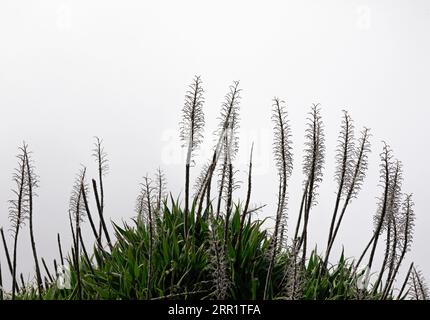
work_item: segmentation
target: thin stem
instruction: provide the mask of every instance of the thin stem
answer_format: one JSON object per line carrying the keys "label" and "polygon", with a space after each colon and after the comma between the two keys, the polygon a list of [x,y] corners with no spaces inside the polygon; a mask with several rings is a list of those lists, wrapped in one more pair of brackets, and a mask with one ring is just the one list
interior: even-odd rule
{"label": "thin stem", "polygon": [[360,257],[355,266],[355,270],[357,270],[361,263],[361,262],[363,259],[368,250],[372,244],[375,238],[375,234],[373,234],[370,240],[366,246]]}
{"label": "thin stem", "polygon": [[368,268],[371,269],[378,241],[381,231],[386,214],[387,210],[388,193],[389,185],[390,178],[389,177],[390,172],[389,171],[389,158],[388,160],[389,154],[388,147],[389,146],[385,145],[384,150],[383,160],[384,164],[384,180],[385,184],[384,191],[382,208],[380,217],[379,218],[379,222],[375,231],[375,236],[368,264]]}
{"label": "thin stem", "polygon": [[399,292],[397,299],[399,300],[402,296],[403,292],[405,289],[409,279],[411,273],[414,267],[414,263],[412,261],[409,268],[404,281],[400,291]]}
{"label": "thin stem", "polygon": [[11,276],[13,276],[13,270],[12,263],[8,247],[7,248],[7,244],[4,233],[3,228],[0,228],[0,233],[1,235],[4,248],[7,261],[7,262]]}
{"label": "thin stem", "polygon": [[236,253],[236,265],[239,261],[240,254],[241,248],[242,236],[245,220],[248,213],[248,210],[251,196],[252,186],[252,159],[253,153],[254,143],[252,143],[250,155],[248,174],[248,181],[247,194],[244,209],[241,216],[239,232],[238,237],[236,243]]}
{"label": "thin stem", "polygon": [[89,268],[92,274],[93,273],[94,275],[94,270],[92,266],[91,260],[86,249],[85,243],[84,243],[82,235],[82,232],[79,233],[79,238],[83,252],[84,252],[84,256],[88,265]]}
{"label": "thin stem", "polygon": [[3,286],[2,273],[1,260],[0,263],[0,300],[4,300],[3,291]]}
{"label": "thin stem", "polygon": [[220,183],[219,188],[218,198],[216,215],[216,219],[218,219],[220,214],[222,198],[225,180],[226,173],[227,169],[227,158],[225,155],[224,160],[224,161],[222,165],[222,170]]}
{"label": "thin stem", "polygon": [[30,166],[29,158],[25,144],[23,148],[24,152],[24,156],[27,174],[28,201],[29,203],[29,227],[31,243],[34,261],[35,261],[36,276],[38,288],[38,294],[40,299],[42,299],[42,291],[43,287],[42,280],[36,248],[34,235],[33,228],[33,183],[34,183],[32,174],[32,170]]}
{"label": "thin stem", "polygon": [[185,201],[184,220],[184,230],[185,238],[187,237],[188,233],[188,223],[189,203],[189,182],[190,168],[190,164],[188,163],[186,164],[185,177]]}
{"label": "thin stem", "polygon": [[299,216],[297,221],[296,226],[294,237],[294,241],[300,240],[298,238],[298,235],[302,218],[303,214],[304,205],[306,201],[307,197],[308,181],[307,182],[303,192],[301,203],[299,211]]}
{"label": "thin stem", "polygon": [[90,224],[92,230],[97,242],[99,248],[102,249],[101,234],[100,232],[97,232],[89,207],[88,201],[86,193],[86,189],[83,184],[83,182],[82,181],[81,187],[82,191],[82,195],[84,203],[84,205]]}
{"label": "thin stem", "polygon": [[387,295],[389,290],[390,290],[397,275],[400,267],[403,261],[405,256],[408,249],[410,232],[409,230],[411,222],[411,196],[409,195],[406,200],[406,218],[404,234],[404,238],[402,250],[397,264],[391,277],[392,278],[388,280],[388,286],[387,286],[385,295]]}
{"label": "thin stem", "polygon": [[229,226],[230,218],[232,210],[232,191],[233,171],[233,167],[231,163],[230,163],[228,167],[228,171],[229,175],[228,180],[228,195],[226,213],[225,219],[224,236],[224,240],[225,252],[227,252],[227,248],[229,236]]}
{"label": "thin stem", "polygon": [[42,256],[41,260],[44,267],[46,273],[48,277],[50,282],[53,283],[54,281],[53,277],[52,277],[50,272],[43,257]]}
{"label": "thin stem", "polygon": [[391,233],[391,231],[392,225],[391,220],[388,225],[386,239],[386,245],[383,262],[376,282],[375,282],[373,291],[376,293],[378,287],[381,282],[383,275],[385,272],[390,253]]}
{"label": "thin stem", "polygon": [[96,200],[97,209],[98,209],[99,216],[106,239],[108,243],[110,249],[112,250],[113,246],[112,245],[108,231],[106,225],[102,210],[100,202],[98,195],[97,188],[97,184],[95,180],[93,178],[92,180],[92,184]]}
{"label": "thin stem", "polygon": [[25,167],[24,163],[25,159],[23,158],[23,162],[20,166],[20,170],[18,198],[17,203],[16,222],[14,235],[13,258],[13,262],[12,267],[13,271],[12,300],[16,299],[15,298],[16,292],[18,289],[16,285],[17,258],[18,241],[18,237],[21,224],[22,220],[22,214],[23,214],[22,210],[24,191],[25,171]]}

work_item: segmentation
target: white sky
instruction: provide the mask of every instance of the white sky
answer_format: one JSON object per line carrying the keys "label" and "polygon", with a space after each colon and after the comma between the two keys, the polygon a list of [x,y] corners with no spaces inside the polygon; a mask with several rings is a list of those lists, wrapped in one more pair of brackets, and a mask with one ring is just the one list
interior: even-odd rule
{"label": "white sky", "polygon": [[[166,171],[170,190],[176,195],[183,191],[183,158],[179,147],[178,128],[185,91],[193,76],[199,73],[204,81],[206,122],[204,150],[212,146],[217,114],[229,84],[234,80],[240,80],[243,89],[241,109],[241,154],[237,164],[244,182],[247,157],[252,140],[256,143],[253,201],[267,206],[262,216],[273,215],[277,185],[271,150],[271,99],[276,95],[287,101],[293,133],[295,168],[289,187],[289,209],[291,230],[295,225],[301,192],[302,171],[301,167],[305,118],[311,104],[320,102],[326,127],[327,153],[324,180],[320,190],[319,205],[311,212],[310,239],[323,250],[335,199],[334,170],[334,153],[342,109],[348,109],[358,128],[369,126],[373,133],[369,172],[359,198],[350,206],[339,234],[335,256],[344,244],[347,256],[358,256],[370,237],[378,190],[378,156],[384,139],[392,146],[396,157],[403,161],[405,174],[404,192],[414,193],[417,220],[413,249],[404,263],[405,267],[413,259],[430,281],[430,261],[427,248],[430,229],[428,122],[430,115],[428,99],[430,66],[429,58],[430,3],[426,1],[323,1],[273,1],[36,1],[2,0],[0,7],[0,225],[9,228],[7,200],[12,198],[12,172],[16,164],[16,149],[24,139],[33,150],[41,185],[35,205],[35,227],[39,255],[50,259],[57,256],[56,233],[60,231],[67,245],[70,240],[67,218],[68,202],[75,174],[81,164],[88,165],[91,176],[96,174],[94,161],[90,157],[94,135],[102,137],[109,155],[111,171],[106,180],[106,214],[116,222],[133,216],[134,203],[141,177],[159,166]],[[20,242],[19,266],[27,275],[32,269],[32,260],[26,228]],[[2,247],[0,257],[5,275],[7,271]],[[197,175],[201,160],[191,174]]]}

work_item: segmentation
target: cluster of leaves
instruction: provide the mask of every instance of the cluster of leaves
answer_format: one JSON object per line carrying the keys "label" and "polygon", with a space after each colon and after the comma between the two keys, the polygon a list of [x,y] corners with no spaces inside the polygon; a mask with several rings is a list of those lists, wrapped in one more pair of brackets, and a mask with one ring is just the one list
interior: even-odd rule
{"label": "cluster of leaves", "polygon": [[[149,246],[150,232],[147,224],[140,220],[134,220],[132,225],[115,226],[116,242],[111,251],[95,246],[90,266],[87,259],[81,256],[80,273],[83,299],[215,299],[215,281],[214,274],[210,261],[212,259],[210,230],[212,227],[207,218],[192,219],[193,215],[189,215],[190,232],[196,236],[186,237],[184,233],[184,214],[177,202],[172,199],[170,205],[165,203],[157,221],[157,231],[151,258]],[[237,251],[237,239],[239,235],[241,208],[237,205],[229,225],[231,240],[227,246],[227,277],[229,281],[226,299],[263,299],[265,285],[264,281],[269,263],[268,255],[269,239],[266,231],[262,227],[263,221],[246,221],[241,236],[241,251]],[[357,287],[357,277],[353,269],[353,265],[344,259],[343,254],[338,263],[330,268],[321,277],[322,259],[313,252],[309,258],[301,284],[300,295],[295,299],[356,299],[361,294]],[[276,258],[271,281],[268,299],[286,299],[286,273],[291,252],[284,251]],[[44,294],[43,299],[78,299],[77,286],[77,275],[72,259],[68,259],[71,272],[71,289],[61,289],[55,284],[51,285]],[[37,298],[37,291],[33,288],[29,288],[19,298]],[[224,227],[223,220],[215,225],[217,233],[222,233]],[[372,298],[368,292],[367,298]]]}

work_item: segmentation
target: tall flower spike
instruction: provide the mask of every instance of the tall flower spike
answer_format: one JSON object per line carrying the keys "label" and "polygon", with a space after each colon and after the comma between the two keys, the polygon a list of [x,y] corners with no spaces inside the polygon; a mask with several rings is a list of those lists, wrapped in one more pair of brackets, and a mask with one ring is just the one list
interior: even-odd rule
{"label": "tall flower spike", "polygon": [[397,159],[392,165],[390,170],[388,198],[387,203],[387,211],[383,223],[381,232],[386,230],[390,222],[391,221],[398,216],[401,205],[401,200],[402,194],[401,190],[403,179],[402,163]]}
{"label": "tall flower spike", "polygon": [[95,137],[95,141],[94,145],[93,154],[92,154],[96,161],[98,166],[98,172],[103,176],[104,176],[108,173],[109,169],[109,165],[106,151],[103,144],[103,140],[98,137]]}
{"label": "tall flower spike", "polygon": [[278,202],[274,235],[275,248],[278,241],[285,236],[282,231],[286,231],[286,227],[287,219],[286,215],[287,203],[287,185],[293,169],[293,160],[292,149],[291,132],[286,109],[285,102],[275,97],[273,101],[272,121],[274,124],[274,134],[273,151],[275,162],[278,172],[279,179]]}
{"label": "tall flower spike", "polygon": [[[218,134],[221,134],[223,132],[226,139],[222,141],[225,145],[224,151],[229,163],[234,160],[238,151],[239,145],[239,120],[240,122],[239,113],[239,104],[240,96],[236,96],[232,101],[228,100],[230,104],[229,105],[225,104],[223,107],[218,130]],[[232,105],[230,116],[226,119],[227,109],[226,108],[230,107]]]}
{"label": "tall flower spike", "polygon": [[88,186],[85,180],[86,168],[82,167],[79,172],[76,176],[74,185],[71,193],[69,205],[69,209],[72,214],[73,220],[80,226],[81,222],[83,222],[86,214],[84,200],[82,195],[83,191],[88,192]]}
{"label": "tall flower spike", "polygon": [[370,129],[364,128],[362,131],[356,147],[354,151],[354,173],[351,180],[347,180],[346,183],[349,190],[349,200],[356,198],[361,189],[368,167],[368,156],[371,150],[370,139],[371,135],[370,133]]}
{"label": "tall flower spike", "polygon": [[350,202],[357,197],[363,183],[368,167],[368,155],[370,152],[370,129],[364,128],[361,133],[361,135],[353,152],[352,176],[344,181],[345,190],[347,190],[341,211],[330,239],[326,253],[324,264],[326,267],[328,262],[330,253],[342,221],[347,208]]}
{"label": "tall flower spike", "polygon": [[188,90],[185,97],[185,103],[183,109],[183,117],[180,123],[180,137],[183,142],[183,144],[187,149],[185,172],[185,194],[184,229],[186,235],[188,232],[188,222],[189,200],[190,168],[194,151],[196,150],[203,139],[203,130],[205,122],[204,120],[203,105],[204,103],[202,83],[200,77],[196,76],[193,81]]}
{"label": "tall flower spike", "polygon": [[24,150],[21,146],[19,149],[21,153],[16,156],[18,160],[18,166],[15,170],[13,174],[13,180],[15,187],[12,191],[16,198],[12,200],[9,200],[9,217],[11,224],[11,230],[14,236],[18,233],[20,228],[25,224],[25,222],[28,218],[28,208],[27,183],[26,166]]}
{"label": "tall flower spike", "polygon": [[348,187],[351,183],[353,177],[354,169],[355,136],[354,131],[354,126],[353,121],[347,111],[343,110],[343,115],[340,134],[338,138],[338,145],[336,151],[336,165],[335,180],[340,188],[341,190],[342,196],[346,196],[348,192]]}
{"label": "tall flower spike", "polygon": [[156,189],[153,185],[153,181],[148,176],[144,176],[144,181],[141,185],[140,191],[137,198],[136,203],[136,209],[138,221],[145,223],[149,228],[150,224],[154,227],[154,222],[153,215]]}
{"label": "tall flower spike", "polygon": [[217,131],[215,133],[218,138],[217,145],[219,149],[223,143],[223,138],[225,134],[229,134],[227,131],[233,132],[229,135],[232,137],[236,136],[236,138],[230,139],[233,145],[232,150],[238,147],[237,133],[239,120],[239,107],[241,98],[240,94],[242,89],[239,89],[239,82],[235,80],[229,88],[229,93],[225,96],[224,101],[222,104],[220,116],[218,117],[219,123]]}
{"label": "tall flower spike", "polygon": [[81,224],[84,220],[86,212],[83,194],[84,190],[87,190],[87,186],[85,180],[86,168],[82,167],[76,177],[74,185],[72,191],[69,204],[69,213],[72,217],[75,224],[74,246],[75,266],[77,278],[77,289],[78,295],[81,300],[82,297],[82,289],[80,273],[80,242]]}
{"label": "tall flower spike", "polygon": [[399,248],[398,243],[400,239],[401,233],[400,223],[401,217],[402,199],[403,195],[402,190],[403,175],[402,164],[399,160],[396,160],[393,170],[392,176],[390,180],[392,181],[390,189],[388,211],[386,220],[387,220],[386,224],[391,223],[393,231],[392,242],[392,248],[391,263],[390,271],[392,271],[393,265],[398,257],[396,252]]}
{"label": "tall flower spike", "polygon": [[388,195],[385,218],[382,222],[382,227],[380,233],[386,230],[386,246],[384,258],[378,278],[375,284],[375,288],[378,286],[382,279],[382,277],[387,268],[389,269],[388,278],[390,278],[397,260],[398,258],[397,252],[398,248],[398,218],[402,193],[401,194],[402,176],[402,167],[400,161],[396,160],[390,169]]}
{"label": "tall flower spike", "polygon": [[17,284],[17,259],[18,239],[20,228],[25,224],[25,220],[29,218],[29,207],[28,176],[26,173],[26,154],[25,143],[23,147],[18,148],[20,153],[17,156],[18,162],[18,166],[15,170],[13,176],[13,180],[15,184],[15,187],[12,191],[15,197],[13,200],[9,200],[9,217],[11,224],[11,229],[14,239],[12,271],[12,299],[15,299],[15,294],[18,289]]}
{"label": "tall flower spike", "polygon": [[[228,170],[228,161],[225,151],[224,153],[224,157],[222,162],[219,167],[219,171],[218,190],[218,197],[216,213],[216,218],[218,218],[220,214],[221,210],[221,204],[223,199],[225,200],[227,199],[223,197],[223,194],[227,192],[226,191],[228,188],[227,176]],[[225,142],[225,146],[227,145]],[[226,136],[225,139],[227,139]]]}
{"label": "tall flower spike", "polygon": [[410,275],[409,282],[410,289],[409,290],[409,295],[410,299],[415,300],[429,300],[430,298],[429,290],[421,271],[418,271],[413,265],[412,270],[412,271]]}
{"label": "tall flower spike", "polygon": [[234,178],[234,174],[235,172],[232,165],[232,162],[236,157],[239,145],[239,139],[238,135],[239,125],[238,111],[232,113],[229,121],[228,128],[222,132],[221,123],[217,133],[223,132],[223,139],[220,157],[222,157],[222,162],[219,168],[218,195],[217,212],[216,216],[218,217],[220,213],[222,199],[224,198],[226,205],[226,213],[228,216],[231,208],[233,190],[239,188]]}
{"label": "tall flower spike", "polygon": [[238,131],[239,129],[239,106],[240,98],[238,86],[238,82],[235,82],[233,86],[230,87],[230,91],[226,96],[221,110],[221,114],[218,119],[220,121],[217,129],[215,133],[219,140],[216,149],[217,157],[222,159],[222,163],[220,166],[220,172],[219,191],[217,211],[217,217],[220,212],[220,205],[222,196],[225,192],[225,198],[227,205],[226,211],[229,211],[229,207],[228,202],[231,201],[231,189],[229,186],[233,186],[233,174],[232,163],[238,151],[239,143]]}
{"label": "tall flower spike", "polygon": [[305,131],[305,145],[303,165],[303,169],[304,175],[308,178],[309,182],[308,211],[314,205],[316,204],[316,199],[317,195],[316,191],[322,180],[325,151],[325,139],[323,125],[321,117],[319,104],[314,104],[308,118],[307,127]]}
{"label": "tall flower spike", "polygon": [[210,166],[211,166],[211,162],[210,161],[203,164],[203,165],[198,176],[197,177],[194,183],[194,188],[193,199],[196,200],[202,192],[203,189],[205,185],[205,179],[207,178]]}
{"label": "tall flower spike", "polygon": [[206,175],[204,179],[204,183],[201,189],[198,193],[200,198],[197,213],[198,217],[201,213],[203,205],[203,201],[206,193],[207,198],[210,198],[209,192],[213,174],[219,159],[224,143],[225,136],[226,136],[230,126],[231,127],[233,119],[238,119],[239,115],[239,111],[240,95],[241,89],[239,89],[239,81],[234,81],[233,85],[230,86],[229,92],[226,96],[221,108],[221,114],[219,118],[220,122],[217,132],[218,140],[215,147],[213,156]]}
{"label": "tall flower spike", "polygon": [[313,104],[311,111],[309,114],[307,126],[305,133],[305,145],[303,165],[303,171],[306,178],[304,183],[307,187],[304,192],[306,193],[306,200],[304,208],[304,213],[303,230],[299,249],[303,244],[303,256],[302,260],[306,261],[307,239],[307,228],[311,209],[317,202],[317,189],[322,180],[325,152],[324,135],[323,125],[320,113],[320,108],[318,104]]}
{"label": "tall flower spike", "polygon": [[[107,154],[104,149],[103,142],[99,137],[95,137],[95,140],[93,152],[93,156],[97,162],[98,170],[99,190],[95,189],[94,192],[97,192],[97,196],[99,200],[99,204],[98,208],[99,212],[99,216],[102,217],[104,212],[104,189],[103,178],[107,173],[109,169],[108,159],[107,158]],[[103,223],[104,222],[100,221],[99,226],[99,237],[102,238]]]}
{"label": "tall flower spike", "polygon": [[[228,122],[227,129],[223,128],[225,133],[224,146],[224,154],[225,160],[222,167],[223,171],[223,176],[226,176],[225,199],[226,197],[226,210],[224,230],[224,251],[227,252],[227,245],[229,241],[229,223],[233,205],[233,191],[239,187],[235,178],[235,171],[232,162],[236,156],[238,150],[239,144],[238,132],[239,126],[239,118],[238,99],[236,99],[235,106],[232,110],[230,117],[227,121]],[[209,191],[207,197],[209,207]],[[226,120],[221,117],[222,121]],[[220,198],[222,192],[220,190]]]}
{"label": "tall flower spike", "polygon": [[403,244],[402,247],[406,252],[410,251],[413,239],[413,237],[415,222],[414,203],[412,199],[412,194],[408,194],[403,202],[401,215],[399,218],[399,228],[400,232],[399,237]]}
{"label": "tall flower spike", "polygon": [[274,124],[274,133],[273,152],[279,178],[278,199],[278,203],[275,220],[275,226],[272,238],[270,243],[269,262],[268,273],[267,271],[264,294],[264,299],[267,298],[269,288],[269,284],[271,280],[275,258],[279,248],[282,247],[287,226],[286,198],[287,181],[291,174],[292,170],[291,136],[285,103],[285,102],[278,98],[274,98],[273,103],[272,120]]}
{"label": "tall flower spike", "polygon": [[331,222],[327,246],[329,247],[332,239],[340,203],[343,196],[347,196],[349,190],[348,185],[352,182],[354,171],[354,129],[353,121],[347,111],[343,110],[341,129],[338,139],[338,145],[336,149],[336,163],[335,180],[338,187],[334,210]]}
{"label": "tall flower spike", "polygon": [[401,265],[407,252],[409,251],[412,243],[415,217],[414,211],[413,207],[414,205],[411,194],[409,194],[404,201],[399,215],[396,220],[397,237],[399,244],[397,247],[398,251],[396,254],[397,261],[391,261],[394,266],[391,266],[392,272],[388,277],[384,291],[384,296],[387,297],[392,287]]}
{"label": "tall flower spike", "polygon": [[[236,132],[238,128],[240,95],[239,82],[235,81],[230,87],[230,91],[226,96],[221,109],[221,114],[219,118],[220,122],[217,132],[218,139],[211,162],[205,175],[203,188],[201,189],[199,207],[197,211],[199,216],[202,209],[203,199],[206,193],[207,199],[210,198],[209,193],[212,176],[220,156],[226,146],[225,154],[228,166],[228,188],[229,198],[230,200],[233,188],[233,170],[231,162],[237,149],[238,145]],[[229,285],[229,281],[227,273],[226,250],[226,243],[222,244],[217,231],[217,224],[218,220],[212,216],[212,232],[211,247],[213,262],[211,265],[214,276],[215,287],[214,294],[218,300],[226,298]],[[228,236],[227,229],[229,205],[227,203],[227,210],[226,223],[224,227],[224,242]],[[221,190],[220,196],[223,194]]]}
{"label": "tall flower spike", "polygon": [[389,199],[390,186],[391,182],[390,180],[391,176],[392,164],[392,151],[388,145],[384,142],[383,150],[380,155],[381,162],[380,167],[380,184],[383,189],[382,196],[380,197],[376,214],[374,218],[375,225],[374,229],[373,242],[371,251],[367,267],[370,272],[372,266],[375,253],[379,238],[383,229],[384,224],[386,217]]}
{"label": "tall flower spike", "polygon": [[167,182],[164,172],[159,168],[158,168],[155,175],[155,184],[156,184],[155,188],[156,196],[155,209],[158,216],[160,213],[160,211],[167,196],[166,188]]}
{"label": "tall flower spike", "polygon": [[28,147],[24,142],[23,148],[23,152],[25,160],[26,182],[27,184],[26,189],[28,193],[28,211],[30,237],[33,255],[34,261],[35,263],[36,279],[38,287],[38,294],[40,299],[42,298],[42,294],[43,286],[36,246],[34,234],[33,219],[33,198],[38,195],[35,192],[36,188],[38,188],[38,183],[39,183],[37,174],[35,173],[35,169],[33,161],[31,157],[31,151],[28,151]]}
{"label": "tall flower spike", "polygon": [[180,123],[180,136],[184,147],[187,147],[187,153],[186,164],[190,165],[192,161],[193,153],[199,146],[203,139],[203,131],[205,123],[203,109],[204,101],[202,83],[200,76],[195,76],[193,82],[189,87],[189,89],[186,93],[184,106],[182,110],[182,120]]}

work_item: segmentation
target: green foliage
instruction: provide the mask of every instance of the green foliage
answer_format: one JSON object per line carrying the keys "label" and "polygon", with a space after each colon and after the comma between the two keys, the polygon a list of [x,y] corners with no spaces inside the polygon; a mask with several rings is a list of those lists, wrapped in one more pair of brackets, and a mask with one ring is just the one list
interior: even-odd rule
{"label": "green foliage", "polygon": [[[220,238],[224,240],[224,224],[223,217],[211,224],[212,209],[207,210],[206,215],[196,221],[194,213],[189,215],[189,237],[184,236],[184,215],[177,202],[172,200],[170,206],[166,203],[157,218],[152,253],[150,251],[150,234],[148,226],[141,220],[134,219],[132,224],[114,225],[116,241],[111,252],[95,246],[91,258],[91,267],[85,258],[81,256],[80,265],[83,299],[214,299],[214,285],[213,270],[209,267],[212,253],[210,249],[212,227]],[[263,221],[253,221],[246,219],[241,238],[239,238],[241,207],[236,205],[229,226],[229,234],[226,253],[227,272],[230,283],[228,293],[228,299],[262,299],[269,260],[270,237],[262,226]],[[301,299],[350,299],[357,298],[356,277],[352,265],[342,255],[336,265],[324,270],[321,258],[313,251],[304,269],[304,278],[301,284]],[[283,249],[277,256],[271,281],[269,299],[285,299],[286,270],[290,254]],[[71,259],[69,258],[71,273],[71,289],[58,289],[54,283],[44,293],[43,299],[78,299],[76,271]],[[36,289],[27,289],[19,298],[38,298]],[[238,253],[238,241],[242,242]]]}

